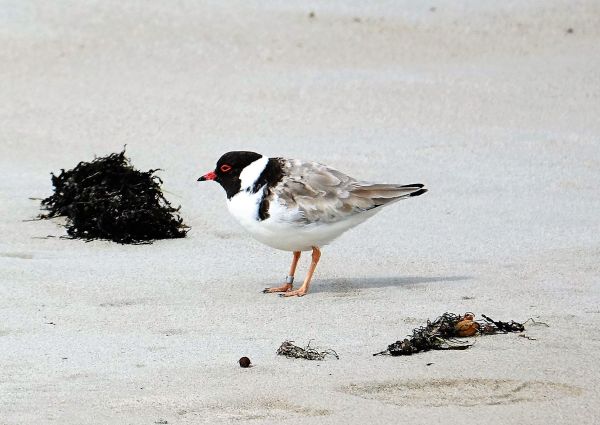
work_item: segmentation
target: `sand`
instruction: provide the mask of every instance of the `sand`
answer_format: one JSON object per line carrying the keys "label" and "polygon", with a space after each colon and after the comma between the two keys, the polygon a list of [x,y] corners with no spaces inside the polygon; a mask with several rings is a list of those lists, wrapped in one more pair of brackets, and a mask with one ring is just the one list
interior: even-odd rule
{"label": "sand", "polygon": [[[600,7],[596,1],[413,2],[395,1],[268,2],[116,1],[89,2],[1,0],[0,9],[0,424],[185,424],[234,422],[308,424],[474,423],[513,424],[596,423],[600,416],[600,262]],[[259,292],[266,286],[281,283],[292,257],[254,242],[226,212],[224,191],[216,184],[195,182],[223,152],[237,149],[254,150],[265,154],[319,160],[361,179],[402,183],[424,182],[431,192],[389,208],[325,248],[310,295],[287,300]],[[137,246],[58,239],[64,232],[60,220],[27,222],[38,214],[38,198],[51,194],[50,173],[126,146],[133,163],[140,169],[159,168],[169,197],[192,228],[187,238]],[[433,352],[402,358],[371,356],[444,311],[483,313],[503,320],[535,318],[551,325],[527,327],[528,340],[517,335],[482,337],[467,351]],[[286,339],[336,350],[341,359],[313,362],[276,357],[276,348]],[[236,361],[245,354],[255,366],[241,370]],[[297,275],[301,279],[309,263],[305,254]]]}

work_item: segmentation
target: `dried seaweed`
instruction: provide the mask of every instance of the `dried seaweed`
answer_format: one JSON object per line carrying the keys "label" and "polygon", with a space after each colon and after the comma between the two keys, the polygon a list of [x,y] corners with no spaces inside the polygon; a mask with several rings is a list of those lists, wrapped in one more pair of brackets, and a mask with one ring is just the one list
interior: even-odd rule
{"label": "dried seaweed", "polygon": [[473,344],[463,343],[458,339],[464,337],[465,325],[470,326],[471,331],[468,336],[477,335],[516,332],[524,331],[524,325],[515,321],[507,322],[495,321],[482,314],[484,321],[475,321],[473,312],[462,315],[451,313],[445,313],[432,322],[428,320],[426,326],[415,328],[409,337],[395,342],[389,345],[386,350],[372,355],[386,355],[397,356],[406,355],[433,350],[463,350],[469,348]]}
{"label": "dried seaweed", "polygon": [[52,183],[54,187],[54,194],[41,201],[42,207],[49,212],[38,217],[45,219],[60,216],[67,216],[66,226],[69,237],[89,240],[98,239],[105,239],[125,244],[132,243],[148,243],[156,239],[179,238],[186,236],[188,228],[178,214],[180,208],[173,208],[163,195],[161,188],[162,180],[154,174],[157,170],[142,172],[134,169],[124,151],[97,158],[90,162],[81,162],[73,169],[66,171],[62,169],[59,175],[52,174]]}
{"label": "dried seaweed", "polygon": [[393,356],[408,355],[420,352],[434,350],[462,350],[468,348],[470,344],[457,344],[455,340],[456,334],[455,325],[461,320],[461,316],[451,313],[445,313],[432,322],[428,320],[426,326],[413,329],[412,335],[408,338],[391,343],[386,350],[373,355],[389,354]]}
{"label": "dried seaweed", "polygon": [[487,322],[491,323],[497,327],[499,331],[508,332],[521,332],[525,329],[523,324],[513,321],[509,322],[495,321],[482,313],[482,316]]}
{"label": "dried seaweed", "polygon": [[281,344],[276,353],[276,354],[285,356],[289,358],[301,358],[309,360],[324,360],[327,355],[333,356],[337,359],[339,359],[338,355],[335,351],[331,349],[327,349],[323,351],[319,351],[311,347],[310,346],[310,340],[306,347],[302,348],[293,344],[294,341],[287,340]]}

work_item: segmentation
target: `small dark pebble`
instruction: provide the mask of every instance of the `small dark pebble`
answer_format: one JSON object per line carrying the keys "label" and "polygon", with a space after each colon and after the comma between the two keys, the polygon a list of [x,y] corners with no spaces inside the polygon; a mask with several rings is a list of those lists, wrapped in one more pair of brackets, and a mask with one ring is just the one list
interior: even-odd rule
{"label": "small dark pebble", "polygon": [[436,7],[432,7],[428,10],[430,10],[430,12],[435,12],[436,11]]}
{"label": "small dark pebble", "polygon": [[357,17],[353,18],[353,21],[357,23],[360,23],[361,22],[361,18]]}
{"label": "small dark pebble", "polygon": [[315,18],[316,16],[316,15],[314,11],[311,11],[308,15],[309,18]]}
{"label": "small dark pebble", "polygon": [[247,357],[241,357],[239,360],[240,367],[245,368],[246,368],[250,367],[251,363],[250,359]]}
{"label": "small dark pebble", "polygon": [[573,28],[568,28],[566,31],[567,34],[571,34],[575,32],[574,31]]}
{"label": "small dark pebble", "polygon": [[431,363],[427,363],[426,366],[430,366],[434,364],[435,363],[429,362]]}
{"label": "small dark pebble", "polygon": [[157,421],[155,421],[155,424],[163,425],[168,424],[168,421],[166,420],[160,419]]}

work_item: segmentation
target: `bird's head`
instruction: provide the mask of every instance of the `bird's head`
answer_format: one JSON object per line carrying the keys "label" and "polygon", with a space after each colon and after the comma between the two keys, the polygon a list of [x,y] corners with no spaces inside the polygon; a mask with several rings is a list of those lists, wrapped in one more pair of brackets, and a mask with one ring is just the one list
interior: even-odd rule
{"label": "bird's head", "polygon": [[[200,177],[197,181],[204,181],[213,180],[219,183],[225,190],[229,199],[241,190],[242,187],[246,187],[254,182],[258,176],[254,175],[255,173],[251,173],[252,175],[244,176],[243,173],[249,165],[254,163],[264,157],[256,152],[242,151],[232,151],[224,154],[219,159],[214,170],[207,173]],[[259,174],[264,168],[264,164],[258,171]]]}

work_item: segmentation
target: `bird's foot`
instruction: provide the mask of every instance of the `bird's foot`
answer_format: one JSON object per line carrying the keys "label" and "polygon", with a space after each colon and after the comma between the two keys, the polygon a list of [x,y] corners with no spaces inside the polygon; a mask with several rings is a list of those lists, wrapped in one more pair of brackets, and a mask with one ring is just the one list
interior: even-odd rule
{"label": "bird's foot", "polygon": [[306,289],[300,288],[301,289],[287,291],[278,295],[281,297],[292,297],[294,296],[301,297],[305,295],[306,295],[307,291]]}
{"label": "bird's foot", "polygon": [[283,286],[277,287],[266,288],[261,292],[266,293],[275,293],[280,292],[287,293],[287,292],[292,290],[293,286],[292,284],[284,284]]}

